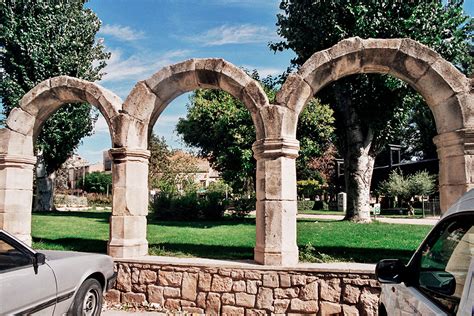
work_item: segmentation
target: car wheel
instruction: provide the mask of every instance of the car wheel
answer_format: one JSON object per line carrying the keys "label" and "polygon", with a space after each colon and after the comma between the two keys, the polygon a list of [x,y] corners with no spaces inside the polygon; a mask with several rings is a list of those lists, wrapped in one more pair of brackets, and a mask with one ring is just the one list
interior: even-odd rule
{"label": "car wheel", "polygon": [[102,307],[102,289],[100,283],[95,279],[86,279],[82,284],[78,290],[73,303],[71,310],[72,315],[85,316],[95,316],[100,315]]}

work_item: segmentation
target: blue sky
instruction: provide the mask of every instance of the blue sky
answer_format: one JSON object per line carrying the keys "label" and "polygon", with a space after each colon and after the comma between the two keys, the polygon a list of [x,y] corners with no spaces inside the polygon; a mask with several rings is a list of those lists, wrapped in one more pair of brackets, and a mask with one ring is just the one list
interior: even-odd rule
{"label": "blue sky", "polygon": [[[281,74],[289,64],[289,60],[294,56],[292,52],[274,54],[268,47],[269,41],[278,41],[275,24],[279,1],[275,0],[145,0],[138,1],[114,0],[91,0],[88,5],[102,21],[102,28],[97,37],[103,38],[106,46],[112,55],[105,70],[106,74],[99,84],[114,92],[124,100],[136,82],[147,78],[165,66],[195,57],[216,57],[223,58],[237,66],[252,69],[257,69],[262,76]],[[155,133],[165,137],[169,145],[174,148],[183,147],[174,131],[177,120],[186,115],[186,104],[190,94],[185,94],[174,100],[162,114],[154,127]],[[100,117],[93,136],[85,138],[77,152],[91,163],[101,160],[103,150],[109,149],[111,145],[110,138],[105,121]]]}

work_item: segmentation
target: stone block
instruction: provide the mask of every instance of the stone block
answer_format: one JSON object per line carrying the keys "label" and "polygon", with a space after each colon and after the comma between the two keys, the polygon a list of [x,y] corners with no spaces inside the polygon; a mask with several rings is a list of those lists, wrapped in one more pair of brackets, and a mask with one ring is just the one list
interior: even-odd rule
{"label": "stone block", "polygon": [[245,271],[245,279],[250,280],[260,280],[262,276],[260,272],[256,271]]}
{"label": "stone block", "polygon": [[200,272],[199,275],[199,280],[198,287],[200,291],[210,291],[211,287],[212,275],[209,273]]}
{"label": "stone block", "polygon": [[246,284],[244,280],[240,280],[238,281],[234,281],[232,288],[232,291],[235,292],[244,292],[246,289]]}
{"label": "stone block", "polygon": [[214,275],[211,286],[211,291],[216,292],[229,292],[232,290],[232,286],[233,280],[229,277],[222,277],[219,275]]}
{"label": "stone block", "polygon": [[290,309],[292,312],[305,313],[317,313],[319,309],[317,301],[304,301],[297,298],[295,298],[291,300],[290,305]]}
{"label": "stone block", "polygon": [[20,195],[25,191],[32,192],[33,186],[33,174],[32,165],[26,164],[5,162],[4,164],[0,163],[0,189],[18,190],[16,199],[21,199],[22,201],[25,197]]}
{"label": "stone block", "polygon": [[340,279],[336,278],[332,278],[334,279],[325,280],[321,280],[320,283],[320,295],[321,299],[332,302],[336,302],[338,303],[340,302],[341,292]]}
{"label": "stone block", "polygon": [[122,303],[127,303],[136,305],[140,305],[146,302],[146,299],[145,294],[141,293],[134,293],[131,292],[127,293],[123,293],[122,296]]}
{"label": "stone block", "polygon": [[163,294],[165,298],[169,298],[167,297],[173,298],[177,298],[181,297],[181,292],[179,288],[168,287],[164,287]]}
{"label": "stone block", "polygon": [[134,87],[127,97],[123,104],[123,110],[128,114],[143,122],[148,122],[151,116],[155,109],[155,106],[159,106],[161,102],[157,95],[152,92],[145,83],[144,81],[139,81]]}
{"label": "stone block", "polygon": [[[26,208],[26,205],[21,206],[17,204],[12,204],[8,201],[10,198],[1,197],[5,192],[0,191],[0,203],[6,200],[9,202],[4,204],[5,209],[3,210],[0,209],[0,229],[7,231],[15,236],[21,240],[26,242],[31,245],[31,218],[32,214],[30,210]],[[4,212],[8,210],[13,212],[4,213]],[[16,207],[8,207],[13,205]],[[15,193],[14,191],[11,193]],[[31,202],[30,205],[31,208]]]}
{"label": "stone block", "polygon": [[345,316],[359,316],[359,311],[356,306],[347,305],[343,304],[342,307],[342,315]]}
{"label": "stone block", "polygon": [[225,293],[223,294],[222,295],[222,299],[221,297],[222,304],[227,305],[235,305],[235,294],[231,293]]}
{"label": "stone block", "polygon": [[245,272],[242,270],[233,270],[231,273],[231,277],[235,280],[243,280],[245,277]]}
{"label": "stone block", "polygon": [[360,291],[361,290],[357,287],[347,284],[345,286],[344,284],[344,289],[342,294],[342,298],[344,303],[355,304],[359,301]]}
{"label": "stone block", "polygon": [[144,256],[148,254],[148,243],[146,239],[146,216],[112,216],[110,220],[110,234],[111,238],[108,244],[108,255],[118,258]]}
{"label": "stone block", "polygon": [[148,287],[147,295],[149,303],[155,303],[160,305],[161,306],[165,305],[164,304],[164,288],[160,286],[150,285]]}
{"label": "stone block", "polygon": [[362,72],[367,73],[388,73],[390,70],[390,65],[393,61],[401,45],[402,39],[365,39],[361,41],[364,48],[361,65],[362,67]]}
{"label": "stone block", "polygon": [[279,287],[279,277],[277,273],[269,273],[263,275],[263,285],[264,287],[275,288]]}
{"label": "stone block", "polygon": [[105,301],[109,304],[116,304],[121,302],[120,299],[120,291],[113,289],[107,292],[104,297]]}
{"label": "stone block", "polygon": [[290,303],[290,300],[288,299],[275,299],[274,302],[274,313],[279,314],[284,314],[286,313]]}
{"label": "stone block", "polygon": [[368,288],[363,288],[361,292],[360,299],[360,306],[362,310],[361,313],[363,315],[377,315],[378,313],[379,291],[374,289]]}
{"label": "stone block", "polygon": [[281,274],[279,275],[280,279],[280,287],[284,288],[291,287],[291,279],[290,275],[286,274]]}
{"label": "stone block", "polygon": [[267,311],[263,310],[255,309],[246,309],[246,316],[264,316],[268,315]]}
{"label": "stone block", "polygon": [[36,118],[28,113],[24,111],[20,108],[17,107],[12,109],[6,121],[6,126],[12,130],[26,136],[32,136],[34,131],[33,129],[36,122]]}
{"label": "stone block", "polygon": [[206,309],[206,303],[207,293],[201,292],[199,293],[198,293],[196,301],[198,307]]}
{"label": "stone block", "polygon": [[220,314],[221,303],[220,299],[220,295],[217,293],[208,293],[206,301],[206,315],[216,315]]}
{"label": "stone block", "polygon": [[225,306],[225,304],[222,308],[222,315],[244,315],[245,313],[245,312],[244,308],[240,307],[230,306]]}
{"label": "stone block", "polygon": [[261,287],[257,295],[256,300],[256,307],[260,309],[273,309],[273,290],[269,288],[267,288]]}
{"label": "stone block", "polygon": [[242,100],[245,105],[250,112],[256,112],[258,108],[270,105],[268,99],[263,89],[257,81],[251,80],[245,87],[242,92]]}
{"label": "stone block", "polygon": [[309,100],[313,97],[313,92],[310,85],[308,85],[300,75],[296,74],[290,74],[285,81],[280,91],[277,92],[276,99],[276,103],[286,107],[296,112],[296,113],[300,113]]}
{"label": "stone block", "polygon": [[236,293],[235,295],[236,301],[236,305],[245,307],[250,308],[255,306],[255,302],[256,298],[255,295],[244,293]]}
{"label": "stone block", "polygon": [[328,316],[337,316],[341,315],[342,310],[342,306],[341,305],[337,303],[327,302],[323,301],[320,305],[320,311],[321,315]]}
{"label": "stone block", "polygon": [[117,272],[117,279],[116,283],[115,288],[123,292],[130,292],[131,290],[131,274],[130,270],[127,266],[121,265],[119,265]]}
{"label": "stone block", "polygon": [[186,313],[192,314],[193,315],[197,314],[202,315],[204,314],[204,309],[196,307],[182,307],[182,310]]}
{"label": "stone block", "polygon": [[0,128],[0,154],[4,154],[1,156],[5,166],[5,164],[9,160],[8,158],[13,156],[13,159],[20,158],[23,160],[27,158],[25,162],[30,164],[32,170],[36,161],[36,157],[33,153],[33,136],[26,136],[19,133],[13,131],[7,128]]}
{"label": "stone block", "polygon": [[281,299],[288,298],[294,298],[298,297],[300,291],[301,290],[297,287],[293,288],[288,288],[284,289],[280,288],[277,288],[274,290],[275,298]]}
{"label": "stone block", "polygon": [[183,273],[182,288],[182,295],[183,299],[191,300],[192,301],[196,300],[197,292],[197,288],[198,274],[196,273],[190,273],[185,272]]}
{"label": "stone block", "polygon": [[312,282],[303,287],[300,292],[300,297],[304,300],[318,300],[318,284],[315,280],[314,282]]}
{"label": "stone block", "polygon": [[262,281],[254,281],[250,280],[248,281],[247,282],[247,293],[252,294],[257,294],[258,290],[258,288],[261,283],[260,282]]}
{"label": "stone block", "polygon": [[157,274],[155,271],[149,270],[143,270],[140,272],[139,279],[139,283],[144,284],[146,284],[155,283],[157,279]]}
{"label": "stone block", "polygon": [[298,274],[296,274],[291,276],[292,281],[292,285],[295,286],[302,285],[306,285],[306,278],[308,278],[304,275]]}
{"label": "stone block", "polygon": [[181,309],[180,302],[180,300],[176,299],[166,299],[165,303],[164,304],[164,308],[168,310],[169,311],[177,311]]}
{"label": "stone block", "polygon": [[183,274],[179,272],[174,272],[162,271],[160,270],[158,275],[159,283],[160,285],[165,286],[173,286],[177,287],[181,286],[181,282],[182,280]]}

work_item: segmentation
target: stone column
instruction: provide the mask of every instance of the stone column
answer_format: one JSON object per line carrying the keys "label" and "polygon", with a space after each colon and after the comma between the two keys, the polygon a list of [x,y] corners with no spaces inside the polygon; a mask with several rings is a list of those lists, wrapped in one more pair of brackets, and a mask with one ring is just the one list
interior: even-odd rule
{"label": "stone column", "polygon": [[30,246],[32,242],[31,233],[31,217],[33,194],[33,171],[36,161],[36,157],[27,155],[18,155],[0,154],[0,228],[14,235]]}
{"label": "stone column", "polygon": [[148,255],[148,243],[146,238],[147,226],[146,216],[148,212],[148,159],[150,156],[150,151],[141,149],[114,148],[109,151],[113,161],[112,169],[113,187],[113,196],[112,215],[110,221],[110,236],[108,244],[108,254],[117,258],[127,258]]}
{"label": "stone column", "polygon": [[445,213],[452,204],[467,191],[474,187],[474,130],[457,130],[459,131],[445,133],[437,135],[433,140],[436,145],[439,159],[439,178],[440,204],[441,212]]}
{"label": "stone column", "polygon": [[254,250],[254,257],[256,262],[267,265],[280,265],[285,266],[298,264],[298,249],[296,241],[296,224],[297,204],[295,159],[298,155],[299,143],[296,139],[279,138],[281,139],[268,139],[256,141],[253,146],[254,156],[257,161],[256,190],[256,246]]}

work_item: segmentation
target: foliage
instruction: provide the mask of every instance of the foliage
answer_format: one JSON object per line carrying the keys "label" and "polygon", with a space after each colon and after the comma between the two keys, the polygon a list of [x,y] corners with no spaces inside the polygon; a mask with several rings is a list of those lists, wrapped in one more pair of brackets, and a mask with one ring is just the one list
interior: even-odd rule
{"label": "foliage", "polygon": [[321,181],[315,180],[301,180],[297,181],[297,192],[299,197],[302,198],[309,198],[314,200],[317,194],[318,195],[319,194],[322,187],[322,185]]}
{"label": "foliage", "polygon": [[312,210],[314,209],[315,201],[313,200],[298,200],[297,203],[297,208],[298,212],[303,211]]}
{"label": "foliage", "polygon": [[[18,106],[20,98],[42,80],[59,75],[67,75],[92,81],[98,80],[103,76],[100,72],[105,66],[110,54],[105,52],[105,46],[99,42],[95,42],[95,36],[100,27],[101,22],[91,10],[84,8],[85,1],[81,0],[53,2],[45,1],[8,0],[0,2],[0,58],[2,66],[2,79],[0,83],[0,91],[5,117],[14,107]],[[37,141],[37,147],[41,148],[47,165],[48,175],[56,170],[72,153],[83,137],[92,134],[93,125],[97,117],[97,112],[91,110],[91,106],[86,104],[74,105],[69,104],[64,106],[49,118],[43,127]]]}
{"label": "foliage", "polygon": [[86,195],[88,203],[91,206],[99,206],[104,207],[106,206],[111,207],[112,205],[112,194],[107,195],[99,193],[89,193]]}
{"label": "foliage", "polygon": [[404,176],[401,171],[393,170],[388,179],[382,182],[379,187],[380,192],[389,196],[395,197],[399,197],[408,204],[409,209],[411,209],[411,199],[417,196],[426,196],[434,193],[435,187],[436,175],[431,175],[425,171],[421,171],[409,176]]}
{"label": "foliage", "polygon": [[210,220],[215,220],[219,219],[223,216],[228,204],[226,197],[226,190],[224,185],[217,183],[209,186],[204,193],[198,193],[197,188],[180,193],[175,191],[160,191],[155,196],[151,204],[151,208],[154,213],[156,218],[169,220],[173,219],[178,220],[203,219]]}
{"label": "foliage", "polygon": [[231,214],[232,217],[237,218],[243,218],[247,216],[251,211],[255,210],[256,204],[256,197],[254,196],[237,196],[232,199],[232,203],[234,207],[233,211]]}
{"label": "foliage", "polygon": [[[219,171],[225,182],[232,186],[234,193],[249,194],[254,190],[256,161],[253,157],[252,145],[255,140],[255,130],[251,116],[244,104],[222,90],[197,90],[190,98],[188,105],[188,113],[185,119],[180,119],[176,128],[186,144],[198,148],[201,156],[208,158],[213,168]],[[297,174],[301,179],[320,178],[319,173],[307,167],[311,158],[323,154],[326,148],[331,142],[334,129],[332,110],[327,106],[314,99],[300,117],[300,122],[297,132],[301,144],[300,156],[297,161]],[[261,83],[270,100],[274,97],[276,89],[276,81],[272,78],[265,78]],[[258,80],[258,75],[253,72],[253,77]],[[206,133],[201,132],[206,129]]]}
{"label": "foliage", "polygon": [[86,174],[84,178],[79,180],[79,184],[80,188],[89,193],[100,193],[104,194],[111,191],[112,187],[112,176],[110,173],[100,172],[94,172]]}

